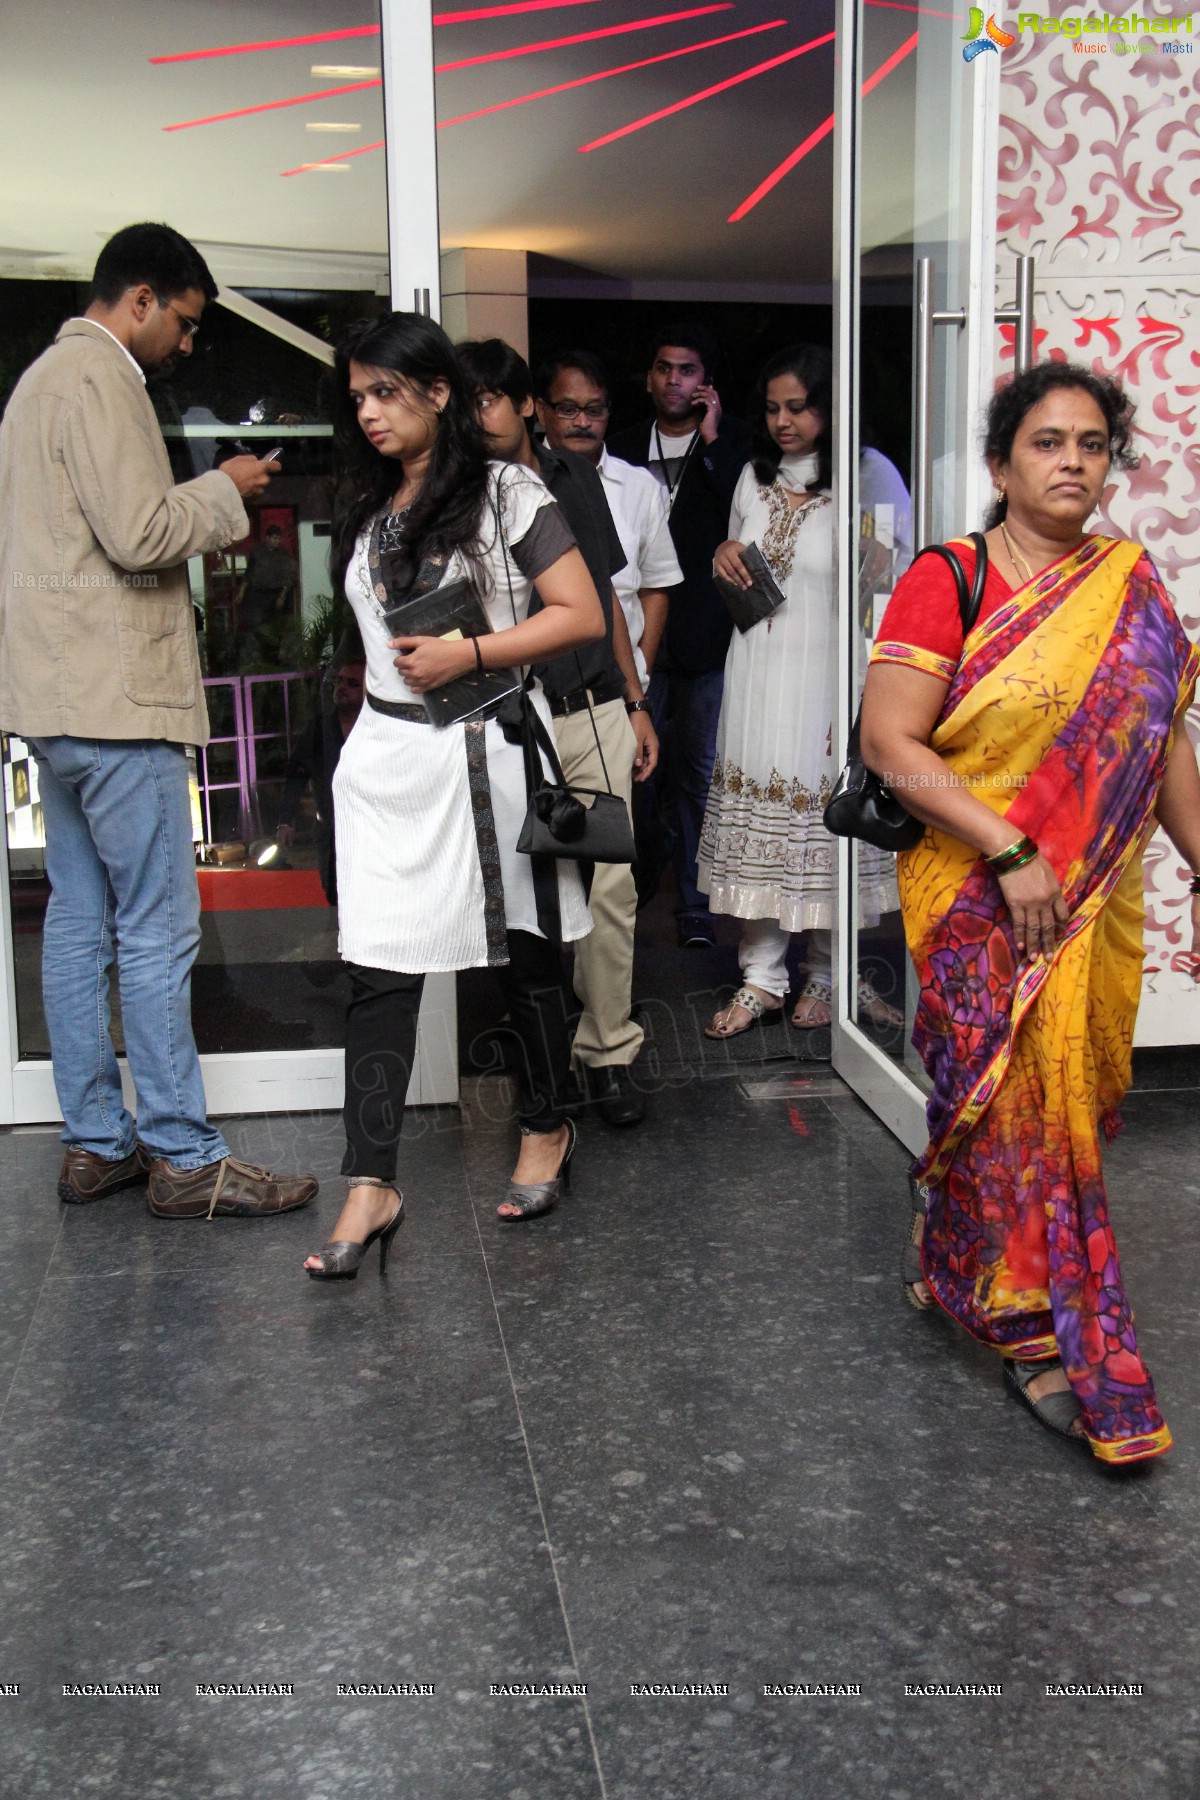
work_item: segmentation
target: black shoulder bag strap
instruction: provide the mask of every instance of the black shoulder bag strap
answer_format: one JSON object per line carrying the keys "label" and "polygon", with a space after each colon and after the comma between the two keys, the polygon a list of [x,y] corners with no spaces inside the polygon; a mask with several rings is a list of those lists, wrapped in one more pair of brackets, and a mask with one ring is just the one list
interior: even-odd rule
{"label": "black shoulder bag strap", "polygon": [[[532,802],[533,795],[546,779],[541,758],[546,758],[552,776],[560,786],[565,784],[555,749],[529,697],[527,685],[530,675],[528,666],[517,670],[521,680],[518,701],[527,801]],[[557,863],[554,858],[539,855],[530,857],[536,915],[539,928],[549,942],[562,944],[562,927]],[[492,505],[514,626],[518,624],[509,563],[509,552],[502,519],[503,478],[498,477],[496,497]],[[585,880],[585,894],[590,888],[590,869],[589,865]]]}
{"label": "black shoulder bag strap", "polygon": [[[969,540],[977,551],[974,577],[969,590],[963,565],[953,550],[944,544],[926,545],[914,558],[912,567],[922,556],[937,555],[950,569],[955,582],[964,641],[978,619],[988,572],[988,553],[985,538],[981,532],[969,533]],[[847,749],[848,759],[861,760],[860,730],[861,724],[861,704],[850,731]]]}

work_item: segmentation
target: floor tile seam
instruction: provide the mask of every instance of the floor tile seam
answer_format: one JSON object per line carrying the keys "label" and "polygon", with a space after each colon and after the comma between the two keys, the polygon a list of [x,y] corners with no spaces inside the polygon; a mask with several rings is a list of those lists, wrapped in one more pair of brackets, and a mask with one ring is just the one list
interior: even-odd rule
{"label": "floor tile seam", "polygon": [[[496,1325],[500,1346],[533,1490],[573,1670],[577,1679],[583,1682],[570,1619],[539,1481],[493,1281],[491,1266],[464,1157],[463,1176]],[[608,1800],[608,1791],[599,1752],[590,1705],[586,1692],[579,1696],[600,1791],[600,1800]]]}
{"label": "floor tile seam", "polygon": [[65,1215],[59,1218],[58,1229],[48,1257],[42,1279],[13,1368],[11,1378],[0,1405],[0,1430],[2,1432],[10,1402],[23,1367],[24,1357],[37,1322],[50,1277],[52,1264],[63,1235]]}

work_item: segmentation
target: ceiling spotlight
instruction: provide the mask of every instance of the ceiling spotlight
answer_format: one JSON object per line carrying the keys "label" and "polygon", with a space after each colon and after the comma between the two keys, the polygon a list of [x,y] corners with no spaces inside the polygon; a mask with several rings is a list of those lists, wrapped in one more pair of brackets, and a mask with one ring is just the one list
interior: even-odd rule
{"label": "ceiling spotlight", "polygon": [[361,131],[361,124],[355,122],[311,121],[306,123],[306,129],[310,131],[337,133],[352,133]]}
{"label": "ceiling spotlight", "polygon": [[313,65],[310,72],[315,76],[337,78],[349,80],[369,80],[379,76],[381,69],[377,66],[334,65]]}

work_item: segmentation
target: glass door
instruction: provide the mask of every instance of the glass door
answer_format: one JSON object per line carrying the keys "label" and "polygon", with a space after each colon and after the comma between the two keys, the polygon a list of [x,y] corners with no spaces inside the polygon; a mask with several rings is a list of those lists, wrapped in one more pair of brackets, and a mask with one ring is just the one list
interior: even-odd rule
{"label": "glass door", "polygon": [[[961,21],[949,12],[863,0],[841,0],[838,17],[835,238],[835,449],[839,625],[841,634],[840,743],[857,709],[874,633],[896,580],[919,547],[978,527],[987,481],[976,445],[976,427],[993,379],[995,321],[993,312],[998,54],[963,58]],[[838,1072],[914,1153],[925,1144],[924,1074],[910,1046],[915,996],[899,911],[893,856],[844,840],[840,842],[833,1061]],[[911,320],[911,363],[902,370],[881,359],[874,346],[898,337],[877,327],[898,312]]]}
{"label": "glass door", "polygon": [[[437,219],[431,15],[411,0],[374,0],[340,22],[309,0],[281,0],[268,33],[243,29],[233,8],[207,25],[164,0],[131,0],[115,20],[75,0],[50,0],[6,44],[10,125],[35,152],[37,188],[9,186],[0,200],[0,409],[24,366],[52,341],[61,321],[84,310],[98,243],[132,218],[168,219],[202,250],[222,291],[172,383],[151,388],[177,481],[200,475],[234,451],[279,452],[281,473],[250,511],[247,538],[189,563],[189,579],[213,738],[195,757],[193,803],[203,937],[193,975],[193,1019],[212,1113],[323,1109],[341,1106],[345,982],[328,891],[329,781],[362,695],[361,649],[328,579],[332,442],[327,400],[333,344],[351,322],[394,304],[437,313]],[[57,1105],[40,989],[42,927],[48,894],[36,764],[21,738],[0,732],[6,810],[0,856],[0,1124],[54,1120]],[[454,978],[432,977],[426,986],[410,1101],[429,1104],[458,1098]],[[122,131],[97,144],[86,124],[96,85],[123,93]],[[64,47],[54,72],[66,126],[42,105],[46,30]],[[119,982],[114,990],[113,1042],[122,1049]]]}

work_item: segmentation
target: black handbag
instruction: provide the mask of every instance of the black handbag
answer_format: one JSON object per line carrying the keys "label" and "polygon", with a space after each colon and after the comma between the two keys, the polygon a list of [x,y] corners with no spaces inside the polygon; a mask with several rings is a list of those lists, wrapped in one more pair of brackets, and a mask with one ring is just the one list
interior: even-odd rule
{"label": "black handbag", "polygon": [[[529,806],[515,848],[524,855],[571,859],[586,863],[633,863],[636,853],[631,821],[625,799],[611,791],[568,787],[553,738],[525,692],[520,697]],[[606,781],[610,780],[592,714],[592,723]]]}
{"label": "black handbag", "polygon": [[[623,798],[613,792],[589,697],[588,709],[607,791],[568,787],[553,737],[534,707],[523,681],[515,700],[519,736],[524,756],[528,809],[517,840],[516,850],[533,858],[573,859],[581,864],[585,890],[590,892],[591,866],[597,862],[632,863],[637,856],[629,810]],[[513,621],[517,622],[501,509],[498,501],[493,507],[496,530],[504,557]],[[499,715],[502,728],[510,735],[512,698],[504,702]],[[575,657],[583,688],[582,667]]]}
{"label": "black handbag", "polygon": [[[823,814],[824,827],[834,835],[856,838],[892,853],[910,849],[920,841],[925,828],[863,762],[860,748],[861,704],[848,739],[846,763]],[[981,532],[969,534],[977,556],[973,583],[969,592],[965,572],[956,554],[945,545],[929,545],[917,555],[937,555],[948,564],[955,579],[964,640],[978,617],[987,575],[988,560],[986,542]]]}

